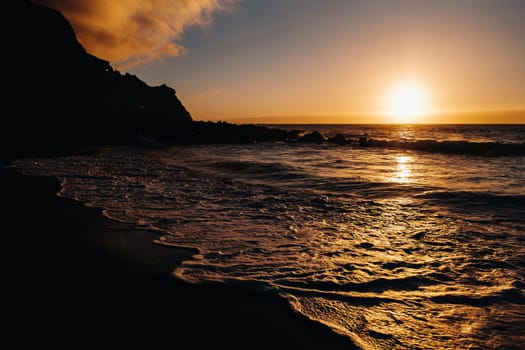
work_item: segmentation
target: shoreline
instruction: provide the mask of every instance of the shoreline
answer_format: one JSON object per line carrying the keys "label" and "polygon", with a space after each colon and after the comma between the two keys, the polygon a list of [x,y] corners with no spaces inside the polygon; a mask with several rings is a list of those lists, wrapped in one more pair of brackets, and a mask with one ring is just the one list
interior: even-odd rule
{"label": "shoreline", "polygon": [[[16,337],[18,343],[31,342],[37,337],[40,343],[67,344],[72,340],[97,344],[101,342],[121,345],[145,342],[149,345],[158,344],[183,344],[208,345],[232,348],[271,348],[290,347],[308,349],[357,349],[351,340],[295,312],[285,300],[276,296],[266,295],[238,287],[218,284],[190,284],[176,279],[170,275],[175,268],[194,253],[182,248],[166,247],[153,242],[159,233],[134,228],[130,225],[105,218],[99,208],[89,208],[74,200],[57,196],[59,185],[55,178],[20,175],[13,170],[1,168],[0,175],[6,230],[4,235],[5,283],[9,304],[4,315],[9,321],[8,334]],[[18,337],[22,334],[31,334],[31,337]]]}

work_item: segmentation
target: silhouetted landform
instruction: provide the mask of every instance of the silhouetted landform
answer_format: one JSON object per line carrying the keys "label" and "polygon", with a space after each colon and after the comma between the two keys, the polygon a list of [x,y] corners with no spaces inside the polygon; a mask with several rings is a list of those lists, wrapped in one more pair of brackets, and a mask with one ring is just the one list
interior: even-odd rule
{"label": "silhouetted landform", "polygon": [[219,122],[205,122],[195,121],[190,125],[191,132],[183,136],[180,140],[186,143],[198,144],[209,143],[255,143],[259,142],[292,141],[296,141],[303,131],[299,130],[287,130],[249,124],[243,124],[239,125],[221,121]]}
{"label": "silhouetted landform", "polygon": [[169,137],[175,132],[192,121],[190,114],[176,96],[175,90],[165,85],[153,87],[149,86],[134,75],[122,74],[111,67],[109,63],[88,53],[77,40],[72,27],[62,14],[52,9],[25,1],[9,1],[7,5],[7,20],[10,31],[3,51],[8,63],[3,67],[11,72],[4,82],[7,92],[4,109],[10,112],[3,118],[2,137],[2,153],[8,148],[11,156],[66,149],[76,146],[95,145],[133,142],[141,134],[163,139]]}
{"label": "silhouetted landform", "polygon": [[7,92],[4,109],[11,112],[3,119],[1,142],[1,160],[6,160],[22,156],[49,155],[104,145],[139,143],[154,145],[170,143],[232,143],[268,141],[286,141],[298,137],[298,131],[287,131],[252,125],[239,125],[222,122],[194,122],[190,114],[177,97],[174,89],[165,85],[150,87],[136,76],[114,70],[109,63],[88,53],[77,40],[73,28],[60,12],[26,1],[9,1],[7,5],[8,28],[12,30],[4,50],[10,73],[6,81]]}

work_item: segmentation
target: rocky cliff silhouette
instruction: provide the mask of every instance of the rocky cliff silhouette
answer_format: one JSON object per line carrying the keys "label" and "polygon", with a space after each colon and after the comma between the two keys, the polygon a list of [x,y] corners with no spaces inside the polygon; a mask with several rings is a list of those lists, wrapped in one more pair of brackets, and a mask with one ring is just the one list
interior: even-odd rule
{"label": "rocky cliff silhouette", "polygon": [[60,154],[96,146],[137,143],[155,144],[178,143],[247,143],[263,141],[284,141],[296,139],[300,131],[288,131],[253,125],[237,125],[224,122],[195,122],[176,95],[175,90],[165,85],[151,87],[134,75],[120,73],[112,68],[109,62],[89,54],[77,40],[73,28],[60,12],[28,1],[15,0],[4,2],[7,9],[4,20],[9,31],[3,52],[5,60],[4,93],[4,111],[0,139],[0,161],[21,157]]}
{"label": "rocky cliff silhouette", "polygon": [[8,61],[3,70],[7,71],[3,82],[5,87],[1,138],[2,152],[11,156],[59,151],[78,147],[135,142],[139,136],[158,140],[178,138],[191,122],[192,118],[176,95],[175,90],[165,85],[153,87],[149,86],[134,75],[123,74],[113,69],[109,63],[88,53],[77,40],[72,27],[61,13],[46,7],[19,0],[8,2],[4,19],[9,29],[3,55]]}

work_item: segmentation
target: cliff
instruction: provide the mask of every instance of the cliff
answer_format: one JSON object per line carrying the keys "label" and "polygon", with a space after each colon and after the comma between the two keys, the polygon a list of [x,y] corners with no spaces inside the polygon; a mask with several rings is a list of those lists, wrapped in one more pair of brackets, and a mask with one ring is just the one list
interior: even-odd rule
{"label": "cliff", "polygon": [[4,20],[8,31],[3,53],[5,61],[4,100],[1,134],[2,158],[60,151],[81,147],[135,142],[137,137],[144,136],[162,140],[175,140],[183,136],[193,119],[176,95],[175,90],[165,85],[151,87],[135,76],[121,73],[113,69],[109,63],[88,53],[77,40],[72,27],[62,14],[49,8],[19,0],[7,2]]}
{"label": "cliff", "polygon": [[77,40],[73,28],[60,12],[22,0],[5,1],[7,10],[3,18],[9,31],[4,45],[4,87],[3,102],[4,116],[1,121],[0,138],[0,163],[19,157],[47,156],[78,151],[86,148],[108,145],[140,143],[168,144],[237,143],[267,142],[296,140],[299,134],[298,130],[289,131],[253,125],[237,125],[224,122],[195,122],[176,95],[175,90],[165,85],[152,87],[133,75],[120,73],[112,68],[110,63],[88,53]]}

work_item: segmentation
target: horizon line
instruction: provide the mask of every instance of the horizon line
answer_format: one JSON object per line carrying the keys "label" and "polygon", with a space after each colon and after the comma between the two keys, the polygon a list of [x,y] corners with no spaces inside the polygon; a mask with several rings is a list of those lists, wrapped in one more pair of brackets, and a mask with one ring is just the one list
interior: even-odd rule
{"label": "horizon line", "polygon": [[[359,113],[337,114],[306,114],[270,115],[262,116],[215,118],[209,119],[199,118],[194,120],[199,121],[223,121],[232,123],[267,124],[356,124],[354,125],[389,124],[395,125],[402,124],[410,125],[425,124],[481,124],[504,125],[504,124],[515,125],[525,124],[525,109],[494,109],[490,110],[476,110],[448,111],[432,113],[422,116],[421,121],[412,121],[408,122],[396,121],[388,121],[390,117],[380,113]],[[502,114],[503,120],[500,121],[486,120],[486,118],[495,116],[493,114]],[[462,116],[467,119],[460,121],[452,121],[447,119],[454,116]],[[428,118],[436,118],[436,121],[429,121]],[[371,121],[362,120],[369,117]],[[475,120],[477,116],[481,120]],[[377,120],[382,118],[384,121]]]}

